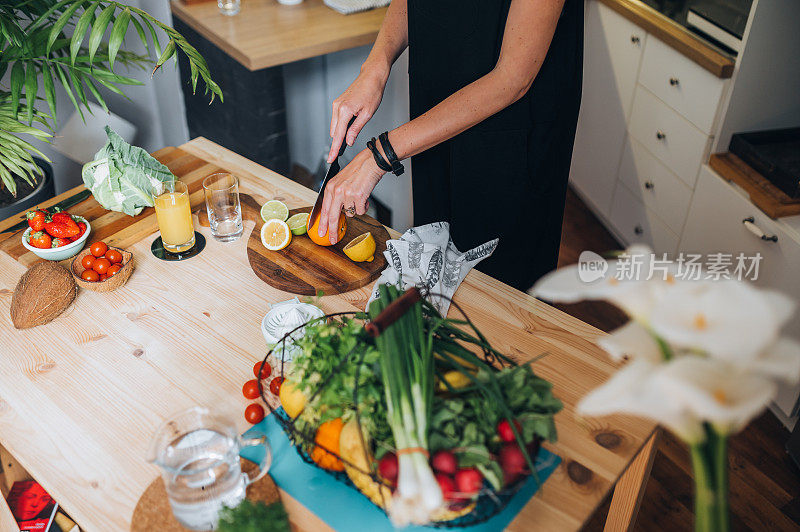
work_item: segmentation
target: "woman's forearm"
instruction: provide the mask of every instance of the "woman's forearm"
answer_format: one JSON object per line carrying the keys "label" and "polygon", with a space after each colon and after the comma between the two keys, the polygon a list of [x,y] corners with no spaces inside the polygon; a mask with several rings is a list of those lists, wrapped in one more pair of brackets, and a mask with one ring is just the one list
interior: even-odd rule
{"label": "woman's forearm", "polygon": [[564,0],[513,0],[509,12],[499,59],[492,71],[456,92],[420,116],[390,132],[389,139],[397,155],[401,159],[415,155],[455,136],[509,106],[523,96],[529,89],[540,69],[552,40]]}
{"label": "woman's forearm", "polygon": [[389,6],[375,42],[369,55],[362,66],[361,72],[373,74],[383,77],[384,84],[387,80],[393,63],[406,48],[408,44],[407,0],[393,0]]}

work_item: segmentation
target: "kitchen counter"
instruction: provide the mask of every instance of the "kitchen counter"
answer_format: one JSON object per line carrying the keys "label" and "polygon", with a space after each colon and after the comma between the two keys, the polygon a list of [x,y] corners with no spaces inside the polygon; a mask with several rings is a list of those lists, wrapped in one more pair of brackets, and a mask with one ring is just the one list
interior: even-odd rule
{"label": "kitchen counter", "polygon": [[734,59],[725,54],[684,27],[639,0],[595,0],[601,2],[686,56],[708,71],[720,78],[726,79],[732,76],[735,64]]}
{"label": "kitchen counter", "polygon": [[[247,264],[247,237],[225,245],[212,240],[207,228],[197,228],[209,242],[202,254],[183,262],[161,262],[150,253],[150,245],[157,235],[152,218],[122,230],[130,220],[89,204],[86,212],[121,231],[113,241],[133,252],[136,268],[126,286],[107,294],[81,290],[73,304],[51,323],[23,331],[14,329],[8,316],[13,289],[32,258],[24,254],[18,260],[0,250],[0,445],[6,448],[86,531],[128,531],[136,502],[159,471],[144,459],[151,434],[172,413],[196,404],[211,405],[244,432],[242,383],[252,377],[251,368],[267,352],[259,323],[269,304],[292,297],[260,281]],[[578,399],[607,379],[616,367],[595,343],[603,332],[473,269],[454,297],[494,346],[521,362],[548,353],[534,364],[536,372],[554,384],[554,394],[564,402],[564,411],[556,416],[559,442],[544,445],[564,461],[511,524],[510,530],[576,530],[586,523],[616,484],[609,520],[612,529],[625,529],[634,517],[655,450],[656,424],[624,415],[579,420],[574,413]],[[201,137],[180,147],[164,160],[167,165],[183,165],[192,154],[206,163],[190,163],[192,176],[201,176],[223,167],[240,177],[240,188],[261,202],[277,197],[293,208],[312,204],[316,193]],[[319,303],[325,312],[363,310],[370,292],[370,286],[339,295],[323,297]],[[282,498],[298,530],[327,530],[317,517],[284,493]],[[84,188],[79,186],[42,206],[48,206]],[[0,221],[0,231],[19,220],[15,217]],[[250,233],[254,222],[245,221],[245,235]],[[0,530],[5,512],[0,498]]]}
{"label": "kitchen counter", "polygon": [[374,42],[387,8],[379,8],[349,15],[343,15],[324,5],[323,0],[304,0],[301,4],[290,6],[282,5],[273,0],[244,0],[241,5],[241,11],[235,16],[222,15],[215,2],[205,2],[188,5],[178,0],[172,0],[171,5],[172,14],[184,22],[248,69],[253,71],[368,44]]}

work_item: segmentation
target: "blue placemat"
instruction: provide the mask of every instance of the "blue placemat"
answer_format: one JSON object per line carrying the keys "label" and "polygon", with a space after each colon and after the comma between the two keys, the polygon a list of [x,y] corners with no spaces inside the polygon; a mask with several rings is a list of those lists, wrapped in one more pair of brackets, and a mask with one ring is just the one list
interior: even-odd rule
{"label": "blue placemat", "polygon": [[[270,473],[276,484],[320,518],[335,530],[367,530],[371,532],[389,532],[394,530],[386,514],[373,504],[356,489],[337,480],[319,468],[304,462],[272,414],[268,415],[263,421],[248,431],[245,436],[267,435],[272,449],[273,457]],[[538,490],[538,484],[531,478],[522,486],[502,512],[482,524],[460,529],[470,532],[498,531],[504,529]],[[544,482],[561,462],[560,457],[542,448],[535,463],[540,480]],[[247,448],[242,453],[242,457],[259,463],[263,456],[260,448]],[[441,530],[430,527],[406,527],[405,531],[422,531]]]}

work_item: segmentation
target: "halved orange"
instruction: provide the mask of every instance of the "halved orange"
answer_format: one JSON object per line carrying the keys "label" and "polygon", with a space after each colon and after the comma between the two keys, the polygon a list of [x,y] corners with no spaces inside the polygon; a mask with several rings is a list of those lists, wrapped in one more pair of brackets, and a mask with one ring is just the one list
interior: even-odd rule
{"label": "halved orange", "polygon": [[[320,237],[318,234],[319,219],[322,217],[318,215],[311,226],[307,228],[307,234],[312,241],[318,245],[323,246],[328,246],[332,245],[329,239],[328,231],[325,232],[324,236]],[[347,224],[345,214],[341,211],[338,221],[338,235],[336,241],[337,243],[345,236]],[[310,216],[307,223],[311,222]]]}

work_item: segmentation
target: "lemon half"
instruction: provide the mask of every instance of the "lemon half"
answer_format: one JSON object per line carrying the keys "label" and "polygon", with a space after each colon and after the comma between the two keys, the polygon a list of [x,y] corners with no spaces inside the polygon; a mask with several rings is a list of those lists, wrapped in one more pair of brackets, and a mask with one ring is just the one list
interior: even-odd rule
{"label": "lemon half", "polygon": [[260,214],[263,221],[266,222],[273,219],[277,219],[281,221],[286,221],[288,217],[289,211],[288,207],[282,202],[278,200],[271,200],[263,204],[261,208]]}
{"label": "lemon half", "polygon": [[278,251],[288,246],[292,239],[292,234],[288,226],[283,220],[273,219],[268,221],[262,226],[261,233],[261,241],[265,248],[272,251]]}
{"label": "lemon half", "polygon": [[370,231],[358,236],[349,242],[343,249],[346,256],[355,262],[370,262],[374,259],[374,255],[376,248],[376,244],[373,236]]}

